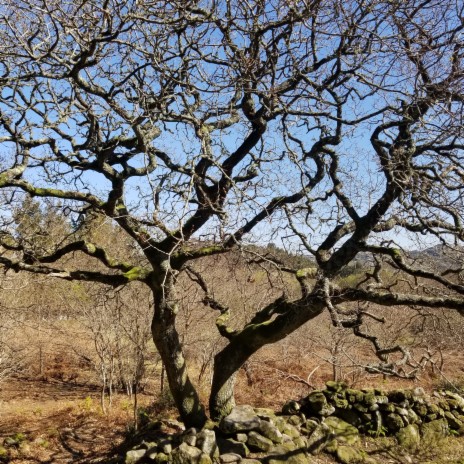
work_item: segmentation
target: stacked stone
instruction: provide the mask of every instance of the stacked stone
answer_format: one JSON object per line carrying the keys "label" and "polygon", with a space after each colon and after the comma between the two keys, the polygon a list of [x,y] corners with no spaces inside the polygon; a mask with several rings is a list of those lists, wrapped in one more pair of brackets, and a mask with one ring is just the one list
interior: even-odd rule
{"label": "stacked stone", "polygon": [[234,446],[240,443],[241,447],[234,450],[238,462],[251,464],[259,461],[249,459],[250,453],[260,456],[266,455],[266,462],[270,464],[279,464],[285,462],[289,464],[306,464],[308,442],[300,433],[301,418],[297,416],[286,418],[282,416],[277,416],[271,409],[253,408],[249,406],[238,406],[229,415],[222,420],[219,426],[220,431],[226,436],[225,442]]}
{"label": "stacked stone", "polygon": [[464,435],[464,397],[449,391],[435,392],[433,399],[427,399],[421,387],[411,390],[398,390],[386,393],[376,389],[355,390],[340,382],[327,382],[325,389],[312,392],[300,401],[290,400],[279,415],[268,409],[238,406],[218,424],[210,422],[202,430],[188,429],[174,435],[163,435],[128,452],[126,456],[126,464],[148,462],[153,463],[194,464],[231,463],[254,464],[310,464],[310,455],[324,451],[334,454],[342,464],[363,463],[374,464],[375,460],[365,455],[357,446],[360,433],[376,437],[385,435],[396,436],[398,442],[405,450],[413,452],[419,447],[422,439],[427,443],[441,439],[451,432]]}
{"label": "stacked stone", "polygon": [[449,391],[435,392],[434,401],[426,399],[423,389],[419,388],[412,390],[397,390],[386,393],[377,389],[369,389],[357,390],[348,388],[345,384],[337,382],[327,382],[325,390],[311,392],[308,396],[298,403],[301,412],[308,417],[317,417],[321,418],[333,415],[342,419],[359,429],[362,433],[376,436],[395,434],[401,429],[411,425],[417,425],[423,428],[424,424],[439,420],[443,422],[443,427],[448,428],[459,435],[464,434],[464,399],[459,395]]}
{"label": "stacked stone", "polygon": [[[277,415],[271,409],[256,408],[246,405],[238,406],[213,429],[204,428],[201,432],[194,429],[185,430],[182,434],[154,442],[145,443],[143,447],[129,451],[126,455],[126,464],[142,463],[143,462],[185,464],[235,463],[250,464],[258,464],[262,461],[251,458],[250,455],[260,456],[267,455],[267,464],[305,464],[309,462],[307,458],[308,441],[301,435],[300,430],[303,420],[298,416],[287,418]],[[205,427],[211,427],[210,423]]]}

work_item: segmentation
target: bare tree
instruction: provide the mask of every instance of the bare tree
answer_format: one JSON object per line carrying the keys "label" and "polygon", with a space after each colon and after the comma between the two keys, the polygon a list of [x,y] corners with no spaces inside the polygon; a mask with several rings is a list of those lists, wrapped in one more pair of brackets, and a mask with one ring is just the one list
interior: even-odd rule
{"label": "bare tree", "polygon": [[0,323],[0,384],[8,378],[15,374],[19,373],[23,368],[24,354],[14,339],[13,332],[15,325],[14,318],[4,306],[2,309]]}
{"label": "bare tree", "polygon": [[[278,341],[327,309],[335,326],[351,327],[357,335],[371,341],[381,361],[379,368],[394,373],[387,354],[402,347],[384,347],[363,328],[369,311],[350,302],[369,302],[384,306],[405,305],[464,310],[462,261],[439,272],[418,265],[401,250],[411,237],[429,238],[446,247],[462,244],[463,180],[463,6],[461,2],[380,0],[309,0],[154,2],[95,0],[70,3],[59,0],[4,0],[0,8],[0,142],[3,150],[0,186],[4,200],[0,263],[7,269],[45,274],[55,278],[92,281],[115,287],[138,281],[145,283],[154,294],[153,338],[163,360],[172,394],[185,423],[200,426],[207,416],[188,374],[181,341],[175,325],[178,303],[176,280],[187,267],[197,272],[196,281],[205,294],[204,303],[218,311],[217,327],[227,344],[216,354],[210,408],[213,418],[226,414],[234,404],[233,388],[236,371],[262,346]],[[262,307],[243,326],[233,327],[230,306],[216,299],[206,279],[194,269],[196,259],[227,252],[261,236],[261,241],[280,240],[313,256],[315,265],[309,269],[291,269],[269,255],[261,258],[283,270],[299,284],[300,295],[294,299],[285,294]],[[130,259],[118,255],[118,244],[105,248],[71,233],[38,251],[19,239],[8,210],[22,195],[60,199],[62,212],[76,223],[96,211],[123,230],[139,250]],[[336,286],[337,275],[361,253],[371,257],[372,266],[355,287]],[[410,290],[402,291],[395,282],[384,285],[381,271],[385,265],[402,272],[397,275],[412,277]],[[83,252],[99,263],[97,268],[73,268],[65,261],[69,253]]]}

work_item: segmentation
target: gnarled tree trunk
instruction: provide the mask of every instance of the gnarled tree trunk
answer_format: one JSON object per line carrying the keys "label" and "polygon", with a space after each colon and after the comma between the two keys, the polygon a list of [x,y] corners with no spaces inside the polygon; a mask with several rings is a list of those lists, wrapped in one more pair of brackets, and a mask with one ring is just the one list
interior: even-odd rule
{"label": "gnarled tree trunk", "polygon": [[209,404],[211,417],[216,421],[229,413],[235,405],[234,390],[236,375],[245,362],[257,351],[264,346],[281,340],[308,321],[318,316],[324,310],[325,304],[319,295],[313,295],[293,302],[283,301],[279,304],[277,301],[272,304],[279,307],[276,311],[279,315],[271,320],[253,321],[242,330],[231,338],[227,346],[215,356],[213,379]]}
{"label": "gnarled tree trunk", "polygon": [[159,268],[165,272],[155,272],[153,289],[154,299],[154,314],[152,322],[152,334],[154,342],[159,352],[165,368],[170,390],[183,422],[187,426],[202,427],[207,419],[204,407],[201,403],[197,392],[189,377],[181,342],[175,325],[175,321],[178,310],[175,294],[175,274],[166,263]]}

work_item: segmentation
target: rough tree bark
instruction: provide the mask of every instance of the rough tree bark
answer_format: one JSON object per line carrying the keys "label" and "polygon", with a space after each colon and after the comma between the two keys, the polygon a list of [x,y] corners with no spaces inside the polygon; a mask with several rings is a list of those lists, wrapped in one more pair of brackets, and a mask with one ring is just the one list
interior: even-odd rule
{"label": "rough tree bark", "polygon": [[165,260],[156,267],[153,279],[154,313],[152,324],[152,334],[155,345],[158,350],[165,368],[170,390],[183,422],[190,426],[202,428],[207,418],[205,411],[198,394],[189,377],[183,349],[175,323],[177,314],[179,310],[175,290],[176,273],[170,266],[169,260]]}

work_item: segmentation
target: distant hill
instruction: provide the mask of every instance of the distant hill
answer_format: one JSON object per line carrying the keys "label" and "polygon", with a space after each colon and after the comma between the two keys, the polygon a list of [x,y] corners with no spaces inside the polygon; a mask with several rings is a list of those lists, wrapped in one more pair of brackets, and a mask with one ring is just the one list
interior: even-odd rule
{"label": "distant hill", "polygon": [[[460,269],[464,264],[464,247],[451,247],[440,244],[421,250],[404,251],[405,257],[409,258],[415,267],[421,267],[441,272],[447,269]],[[310,256],[291,253],[273,244],[265,246],[259,246],[255,245],[246,247],[248,250],[253,251],[262,256],[272,257],[278,261],[283,265],[297,269],[298,268],[311,267],[315,266],[314,258]],[[374,262],[373,256],[369,253],[361,252],[356,257],[341,273],[342,276],[349,275],[363,268],[372,266]]]}
{"label": "distant hill", "polygon": [[[448,269],[459,269],[463,267],[464,263],[464,247],[453,247],[445,246],[440,244],[421,250],[404,251],[405,258],[408,258],[413,266],[441,272]],[[347,275],[362,267],[369,267],[373,265],[374,261],[373,256],[369,253],[362,252],[358,254],[353,262],[348,265],[346,270],[341,273]]]}
{"label": "distant hill", "polygon": [[462,267],[464,263],[464,247],[451,247],[440,244],[423,250],[414,250],[409,253],[409,257],[414,260],[418,264],[425,265],[437,269],[441,271],[447,269],[458,269]]}

